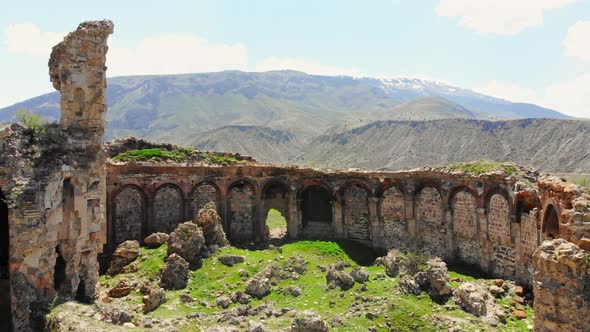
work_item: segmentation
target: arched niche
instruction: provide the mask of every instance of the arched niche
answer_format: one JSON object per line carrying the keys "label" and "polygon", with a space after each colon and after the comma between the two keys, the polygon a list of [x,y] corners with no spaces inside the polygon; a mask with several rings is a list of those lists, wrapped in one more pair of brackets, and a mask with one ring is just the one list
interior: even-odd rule
{"label": "arched niche", "polygon": [[184,211],[183,207],[184,205],[182,191],[175,184],[164,184],[157,188],[154,198],[154,219],[152,227],[154,232],[160,232],[169,233],[173,232],[178,224],[184,222]]}
{"label": "arched niche", "polygon": [[133,185],[129,185],[123,187],[117,194],[114,200],[114,236],[115,246],[127,240],[136,240],[141,242],[144,234],[143,227],[146,216],[146,201],[143,193],[140,188]]}
{"label": "arched niche", "polygon": [[370,240],[369,204],[368,200],[369,194],[368,189],[359,184],[353,183],[355,184],[350,184],[343,188],[342,193],[343,225],[344,230],[348,238],[360,240]]}
{"label": "arched niche", "polygon": [[240,180],[233,183],[228,187],[227,196],[228,219],[226,225],[226,231],[229,235],[230,240],[237,242],[247,242],[253,239],[255,227],[254,223],[255,219],[255,189],[253,185],[246,181]]}

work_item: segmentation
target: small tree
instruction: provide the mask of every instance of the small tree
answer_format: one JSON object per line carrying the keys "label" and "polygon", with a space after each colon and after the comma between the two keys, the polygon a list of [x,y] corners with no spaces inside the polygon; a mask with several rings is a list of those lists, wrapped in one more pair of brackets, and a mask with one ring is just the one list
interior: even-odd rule
{"label": "small tree", "polygon": [[32,113],[25,109],[19,109],[16,113],[16,117],[19,122],[20,123],[27,128],[34,130],[35,132],[39,132],[44,130],[44,126],[49,122],[46,119],[37,114]]}

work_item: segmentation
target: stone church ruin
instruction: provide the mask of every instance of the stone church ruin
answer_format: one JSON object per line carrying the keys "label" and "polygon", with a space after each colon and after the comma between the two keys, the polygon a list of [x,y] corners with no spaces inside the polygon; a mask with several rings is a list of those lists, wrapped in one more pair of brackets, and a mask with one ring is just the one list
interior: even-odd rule
{"label": "stone church ruin", "polygon": [[[49,62],[50,80],[60,93],[62,115],[59,125],[51,125],[41,131],[12,124],[0,127],[0,299],[0,330],[28,331],[41,329],[44,315],[55,300],[74,300],[89,303],[94,300],[99,269],[98,254],[112,252],[117,245],[127,240],[141,241],[154,232],[170,233],[177,225],[190,219],[209,202],[215,203],[230,242],[263,243],[269,239],[265,220],[270,209],[277,209],[287,221],[287,236],[292,239],[311,238],[351,239],[385,251],[394,248],[406,248],[442,258],[448,262],[458,262],[475,266],[489,274],[531,285],[535,292],[535,331],[582,330],[590,309],[590,263],[587,259],[590,248],[590,191],[555,178],[526,174],[520,179],[501,172],[478,175],[431,169],[394,172],[334,171],[284,166],[253,164],[208,165],[187,163],[114,162],[102,146],[106,110],[106,70],[107,38],[114,31],[111,21],[92,21],[83,23],[53,48]],[[137,143],[130,139],[111,149],[120,153]]]}

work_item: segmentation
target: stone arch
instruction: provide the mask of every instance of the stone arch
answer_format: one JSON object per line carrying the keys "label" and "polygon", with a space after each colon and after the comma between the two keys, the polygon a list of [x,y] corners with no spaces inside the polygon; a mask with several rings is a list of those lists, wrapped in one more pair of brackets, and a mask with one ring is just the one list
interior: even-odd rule
{"label": "stone arch", "polygon": [[333,197],[329,188],[319,182],[315,182],[304,187],[298,191],[298,202],[301,219],[301,224],[304,237],[332,237],[332,232],[333,214],[332,203]]}
{"label": "stone arch", "polygon": [[409,236],[407,222],[405,218],[405,201],[403,192],[396,185],[391,185],[381,192],[381,197],[379,209],[379,213],[381,221],[383,224],[383,229],[385,241],[385,246],[387,249],[392,248],[401,248],[406,247]]}
{"label": "stone arch", "polygon": [[451,198],[451,214],[454,242],[456,255],[459,260],[465,263],[475,265],[480,263],[480,244],[478,234],[477,201],[476,197],[469,188],[463,187],[453,191]]}
{"label": "stone arch", "polygon": [[141,189],[134,185],[125,185],[119,190],[114,199],[114,223],[113,228],[114,245],[117,245],[127,240],[138,240],[140,243],[145,232],[144,227],[146,216],[146,200],[145,195]]}
{"label": "stone arch", "polygon": [[342,220],[344,232],[348,238],[359,240],[370,240],[371,236],[370,230],[369,207],[370,188],[369,188],[361,183],[355,182],[346,185],[341,189],[342,205]]}
{"label": "stone arch", "polygon": [[153,205],[154,209],[154,221],[152,226],[153,232],[161,232],[172,233],[178,224],[184,222],[184,203],[182,191],[176,184],[166,183],[158,187],[155,193]]}
{"label": "stone arch", "polygon": [[511,207],[508,199],[502,191],[497,191],[490,194],[487,206],[488,208],[488,220],[487,224],[488,232],[488,237],[492,244],[493,250],[493,256],[491,269],[495,275],[507,278],[511,278],[515,276],[516,260],[516,251],[512,242],[511,227],[511,220],[510,215]]}
{"label": "stone arch", "polygon": [[443,198],[440,192],[436,187],[429,185],[423,185],[415,192],[414,201],[414,210],[417,228],[417,235],[419,240],[418,247],[427,254],[445,258],[446,254],[446,240],[443,220],[444,216],[443,202]]}
{"label": "stone arch", "polygon": [[193,188],[190,195],[191,199],[190,213],[189,217],[194,218],[200,209],[204,207],[208,203],[212,201],[215,203],[218,212],[220,211],[221,199],[221,192],[218,186],[214,183],[210,181],[203,181],[196,184]]}
{"label": "stone arch", "polygon": [[253,239],[255,227],[255,190],[255,186],[250,182],[246,180],[239,180],[234,182],[228,187],[227,194],[227,207],[228,219],[226,225],[226,232],[230,240],[238,242],[246,242]]}
{"label": "stone arch", "polygon": [[272,209],[279,211],[282,217],[285,218],[285,225],[282,227],[285,235],[287,236],[289,220],[289,206],[290,186],[284,181],[280,179],[271,179],[265,183],[261,192],[262,194],[262,213],[261,228],[265,233],[268,231],[266,223],[269,211]]}
{"label": "stone arch", "polygon": [[546,238],[551,239],[559,238],[559,215],[556,208],[553,204],[548,204],[545,209],[542,225],[542,231],[545,235]]}
{"label": "stone arch", "polygon": [[12,316],[10,294],[9,260],[10,256],[9,215],[9,209],[2,188],[0,188],[0,329],[8,331],[12,331]]}

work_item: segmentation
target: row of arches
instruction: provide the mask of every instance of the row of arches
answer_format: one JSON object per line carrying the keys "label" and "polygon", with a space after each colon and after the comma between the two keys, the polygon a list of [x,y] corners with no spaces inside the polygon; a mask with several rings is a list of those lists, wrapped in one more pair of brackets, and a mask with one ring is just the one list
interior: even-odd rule
{"label": "row of arches", "polygon": [[[269,209],[275,209],[286,219],[297,223],[304,235],[308,229],[308,236],[323,231],[335,232],[335,224],[340,223],[344,237],[370,241],[372,237],[371,215],[376,215],[377,221],[383,224],[383,235],[387,243],[405,244],[409,237],[406,219],[411,218],[416,220],[415,234],[422,235],[422,246],[442,256],[447,249],[447,228],[452,231],[454,251],[463,261],[476,263],[480,257],[478,245],[480,236],[488,238],[494,243],[510,247],[513,241],[510,227],[513,205],[507,192],[499,190],[488,191],[481,195],[467,187],[457,187],[443,195],[437,186],[427,184],[419,187],[411,196],[404,192],[403,187],[396,183],[372,190],[371,186],[355,181],[346,184],[335,191],[319,180],[309,180],[297,185],[291,186],[281,178],[265,182],[258,196],[257,188],[252,181],[240,180],[231,183],[223,193],[215,182],[202,182],[195,185],[186,199],[178,186],[169,183],[158,186],[153,197],[153,212],[148,212],[146,194],[141,188],[134,185],[125,185],[117,192],[113,201],[115,242],[119,243],[127,239],[141,240],[145,235],[147,214],[153,213],[151,232],[161,231],[170,232],[179,223],[192,218],[198,210],[210,201],[214,201],[220,210],[226,232],[234,240],[249,240],[254,234],[264,234],[264,220]],[[478,212],[479,208],[486,209],[487,220],[485,224],[478,224]],[[376,211],[371,211],[369,202],[372,198],[377,201]],[[335,211],[335,202],[341,203],[341,210]],[[445,213],[450,209],[450,219]],[[224,209],[219,208],[225,203]],[[291,211],[295,207],[297,211]]]}

